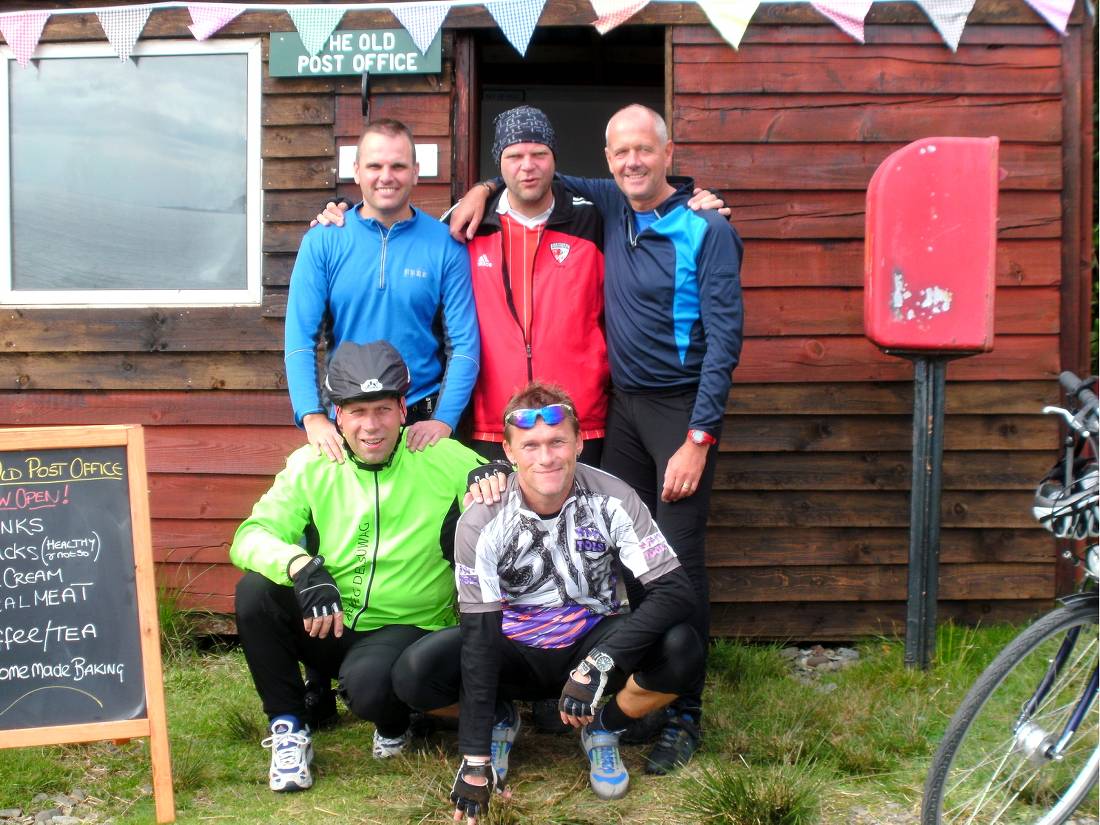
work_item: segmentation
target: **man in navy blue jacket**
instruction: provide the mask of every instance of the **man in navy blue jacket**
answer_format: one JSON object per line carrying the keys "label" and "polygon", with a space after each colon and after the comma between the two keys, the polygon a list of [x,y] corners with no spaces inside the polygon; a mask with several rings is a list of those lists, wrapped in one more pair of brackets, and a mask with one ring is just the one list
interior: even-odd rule
{"label": "man in navy blue jacket", "polygon": [[[686,208],[694,187],[692,180],[666,178],[674,152],[663,118],[651,109],[636,104],[618,111],[608,123],[605,152],[614,181],[560,176],[569,189],[593,201],[603,216],[605,228],[605,318],[613,391],[601,467],[630,484],[653,514],[694,585],[697,599],[691,622],[704,644],[709,636],[709,590],[705,559],[705,528],[725,404],[741,350],[743,317],[740,282],[742,243],[736,232],[719,213]],[[647,763],[647,772],[662,774],[690,759],[700,741],[702,672],[695,685],[674,703],[661,736]],[[478,218],[478,204],[495,182],[471,189],[469,215],[456,211],[451,218],[452,234],[461,233],[468,220]],[[627,584],[633,604],[643,598],[641,588],[633,581]]]}

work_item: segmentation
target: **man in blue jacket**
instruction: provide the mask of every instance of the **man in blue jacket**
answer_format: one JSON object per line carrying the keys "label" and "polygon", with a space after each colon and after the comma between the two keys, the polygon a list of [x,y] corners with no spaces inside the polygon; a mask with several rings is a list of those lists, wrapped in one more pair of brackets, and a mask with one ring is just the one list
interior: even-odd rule
{"label": "man in blue jacket", "polygon": [[[695,609],[690,622],[705,644],[709,634],[709,588],[705,558],[705,529],[725,405],[741,350],[743,318],[740,279],[742,244],[738,234],[718,212],[687,209],[693,189],[692,180],[666,178],[674,152],[663,117],[647,107],[632,104],[616,113],[607,124],[605,155],[614,180],[559,176],[568,188],[592,201],[604,218],[605,318],[613,390],[601,467],[630,484],[653,515],[695,588]],[[647,761],[646,772],[662,774],[687,761],[700,744],[702,672],[694,685],[674,702],[659,741]],[[473,236],[466,224],[479,220],[486,194],[498,185],[493,181],[473,187],[450,217],[451,234]],[[641,603],[645,591],[628,575],[628,589],[632,604]]]}
{"label": "man in blue jacket", "polygon": [[409,366],[413,381],[408,392],[407,447],[415,452],[453,433],[477,378],[480,345],[466,249],[449,237],[445,226],[409,204],[417,178],[413,138],[407,126],[395,120],[379,120],[367,125],[358,145],[354,174],[364,199],[350,211],[348,231],[316,226],[305,235],[292,273],[285,326],[285,362],[295,421],[305,429],[310,444],[336,462],[344,461],[343,443],[318,394],[317,353],[322,334],[327,331],[329,354],[345,341],[364,342],[381,339],[392,342]]}

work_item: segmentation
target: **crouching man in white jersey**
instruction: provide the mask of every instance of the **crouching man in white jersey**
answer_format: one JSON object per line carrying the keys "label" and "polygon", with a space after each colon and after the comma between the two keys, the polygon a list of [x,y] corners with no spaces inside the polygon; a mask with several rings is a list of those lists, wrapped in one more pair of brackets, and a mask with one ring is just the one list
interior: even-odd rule
{"label": "crouching man in white jersey", "polygon": [[[414,708],[430,712],[452,707],[459,701],[459,747],[464,755],[451,792],[456,821],[465,816],[469,825],[485,814],[494,788],[503,783],[520,720],[512,701],[558,697],[562,721],[580,729],[580,742],[590,764],[590,783],[598,798],[615,799],[625,795],[629,779],[618,752],[618,735],[630,722],[669,703],[697,678],[703,662],[702,641],[685,620],[693,611],[694,591],[676,556],[634,491],[615,477],[576,461],[583,447],[572,399],[557,387],[533,382],[511,399],[505,411],[504,449],[516,469],[498,502],[471,506],[459,520],[454,546],[461,625],[431,634],[410,647],[394,669],[394,687],[401,699]],[[630,570],[648,592],[638,610],[628,613],[619,564]]]}

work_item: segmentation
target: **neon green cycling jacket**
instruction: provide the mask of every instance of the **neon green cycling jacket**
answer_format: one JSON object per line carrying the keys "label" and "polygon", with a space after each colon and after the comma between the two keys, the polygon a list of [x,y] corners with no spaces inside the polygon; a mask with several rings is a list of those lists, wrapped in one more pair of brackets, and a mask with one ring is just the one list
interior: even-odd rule
{"label": "neon green cycling jacket", "polygon": [[305,551],[298,542],[311,518],[319,532],[321,554],[341,593],[345,626],[358,630],[371,630],[398,623],[433,630],[456,624],[453,561],[453,528],[466,488],[467,473],[484,459],[452,439],[444,439],[418,453],[406,449],[403,432],[390,463],[375,471],[358,464],[349,456],[341,465],[331,461],[307,445],[292,453],[271,487],[254,506],[251,516],[237,529],[229,555],[236,567],[257,572],[278,584],[291,586],[286,566]]}

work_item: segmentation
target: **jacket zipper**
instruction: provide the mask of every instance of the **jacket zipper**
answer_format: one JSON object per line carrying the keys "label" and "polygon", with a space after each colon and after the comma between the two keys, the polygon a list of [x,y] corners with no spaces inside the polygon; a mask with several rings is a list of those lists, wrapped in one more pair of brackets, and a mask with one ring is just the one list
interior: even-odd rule
{"label": "jacket zipper", "polygon": [[385,289],[385,264],[388,240],[389,235],[392,230],[392,226],[388,228],[383,232],[382,226],[379,224],[378,229],[381,240],[380,266],[379,273],[379,289]]}
{"label": "jacket zipper", "polygon": [[[504,231],[501,235],[501,267],[503,284],[509,309],[519,328],[524,341],[528,381],[533,381],[533,355],[531,342],[527,338],[527,333],[519,318],[510,284],[507,260],[504,251]],[[545,234],[545,224],[542,232],[540,231],[536,244],[536,250],[533,260],[536,261],[541,247],[541,242]],[[532,285],[531,318],[533,327],[534,302],[533,304],[534,272],[533,268],[532,273]]]}
{"label": "jacket zipper", "polygon": [[379,490],[378,473],[376,470],[373,474],[374,484],[374,509],[375,537],[370,573],[364,595],[363,606],[356,614],[352,623],[352,629],[357,629],[357,623],[368,608],[373,580],[375,575],[377,559],[380,545],[380,529]]}

